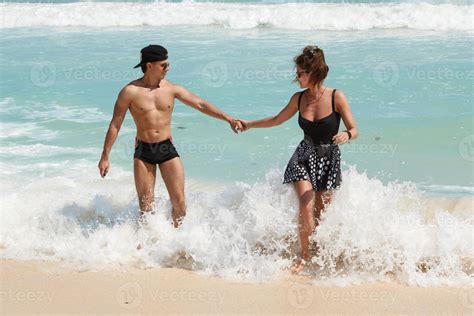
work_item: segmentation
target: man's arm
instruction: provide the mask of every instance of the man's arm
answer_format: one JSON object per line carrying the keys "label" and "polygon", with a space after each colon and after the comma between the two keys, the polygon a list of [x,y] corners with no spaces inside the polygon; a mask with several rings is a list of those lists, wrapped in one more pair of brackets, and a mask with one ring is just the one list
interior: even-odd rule
{"label": "man's arm", "polygon": [[99,168],[100,174],[103,178],[107,174],[109,167],[109,155],[113,145],[117,137],[122,124],[130,105],[131,101],[131,96],[130,87],[126,85],[120,92],[117,98],[114,108],[113,116],[108,129],[104,143],[103,150],[100,161],[98,166]]}
{"label": "man's arm", "polygon": [[230,124],[234,132],[237,132],[236,128],[241,130],[242,128],[241,124],[209,102],[195,95],[179,85],[174,85],[175,93],[175,97],[179,100],[185,104],[194,108],[203,113],[213,117],[219,119],[226,121]]}

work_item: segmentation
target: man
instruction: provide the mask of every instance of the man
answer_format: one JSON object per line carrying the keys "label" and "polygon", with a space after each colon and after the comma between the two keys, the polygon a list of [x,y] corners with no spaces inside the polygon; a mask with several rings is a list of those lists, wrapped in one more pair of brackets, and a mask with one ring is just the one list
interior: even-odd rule
{"label": "man", "polygon": [[112,146],[117,136],[128,109],[134,120],[137,130],[135,142],[134,165],[134,175],[140,210],[140,220],[144,214],[153,210],[155,180],[156,176],[156,165],[158,165],[172,204],[172,218],[174,227],[178,227],[186,213],[184,190],[184,169],[178,153],[173,145],[170,132],[171,116],[174,106],[175,98],[188,105],[208,115],[228,122],[235,133],[242,129],[241,123],[237,121],[211,104],[183,88],[164,79],[170,68],[166,49],[159,45],[149,45],[141,50],[141,62],[133,68],[141,67],[144,76],[129,83],[121,90],[115,104],[113,116],[108,129],[101,158],[98,165],[101,177],[105,177],[109,170],[109,157]]}

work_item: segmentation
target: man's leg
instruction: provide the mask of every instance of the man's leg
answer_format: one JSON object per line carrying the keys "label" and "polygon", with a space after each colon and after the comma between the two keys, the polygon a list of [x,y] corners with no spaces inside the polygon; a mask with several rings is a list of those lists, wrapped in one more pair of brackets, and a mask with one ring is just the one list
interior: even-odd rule
{"label": "man's leg", "polygon": [[140,222],[142,222],[144,218],[145,213],[153,211],[154,199],[154,191],[156,176],[156,165],[147,163],[139,159],[134,158],[134,172],[135,184],[137,192],[139,202],[140,212]]}
{"label": "man's leg", "polygon": [[172,214],[173,224],[175,228],[179,227],[181,223],[183,218],[186,214],[185,198],[184,191],[184,169],[180,157],[176,157],[172,159],[162,163],[159,166],[162,177],[168,191],[172,205]]}

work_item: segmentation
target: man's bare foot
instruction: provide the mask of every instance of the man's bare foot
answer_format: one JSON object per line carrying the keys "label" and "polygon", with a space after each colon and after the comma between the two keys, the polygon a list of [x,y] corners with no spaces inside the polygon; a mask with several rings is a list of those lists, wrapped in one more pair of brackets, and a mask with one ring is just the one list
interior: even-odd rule
{"label": "man's bare foot", "polygon": [[147,212],[140,211],[140,213],[137,220],[137,228],[142,228],[148,224],[148,216],[153,215],[155,215],[155,211],[153,210],[151,211],[145,211]]}
{"label": "man's bare foot", "polygon": [[304,268],[306,264],[306,261],[303,259],[299,259],[292,265],[291,270],[291,272],[294,274],[299,274]]}
{"label": "man's bare foot", "polygon": [[175,228],[179,228],[182,224],[183,220],[185,216],[186,215],[184,215],[177,217],[173,215],[172,216],[172,223],[174,227]]}

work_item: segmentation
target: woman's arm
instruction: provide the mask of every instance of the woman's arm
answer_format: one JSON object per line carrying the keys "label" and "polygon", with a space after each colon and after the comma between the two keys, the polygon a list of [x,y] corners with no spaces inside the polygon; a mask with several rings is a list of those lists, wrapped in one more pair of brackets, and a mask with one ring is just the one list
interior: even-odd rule
{"label": "woman's arm", "polygon": [[[337,90],[335,94],[335,110],[340,114],[346,128],[346,131],[341,132],[337,134],[333,137],[333,143],[338,144],[343,144],[349,140],[349,133],[351,134],[351,140],[356,139],[359,135],[354,118],[353,117],[349,104],[346,97],[341,90]],[[347,131],[350,133],[345,132]]]}
{"label": "woman's arm", "polygon": [[291,98],[289,102],[277,115],[258,120],[250,121],[246,121],[240,120],[244,126],[244,130],[248,130],[250,128],[266,128],[275,126],[279,125],[283,123],[292,117],[298,110],[298,97],[299,93],[295,93]]}

